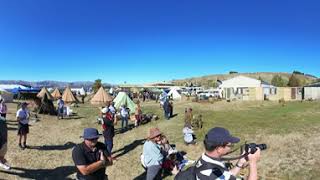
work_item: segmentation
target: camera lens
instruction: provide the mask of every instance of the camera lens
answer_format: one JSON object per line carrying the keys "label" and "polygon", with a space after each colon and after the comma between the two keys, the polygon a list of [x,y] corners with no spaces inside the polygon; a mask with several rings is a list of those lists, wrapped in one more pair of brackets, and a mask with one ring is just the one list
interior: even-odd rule
{"label": "camera lens", "polygon": [[267,149],[267,145],[265,144],[257,144],[257,148],[258,146],[260,150],[263,150]]}

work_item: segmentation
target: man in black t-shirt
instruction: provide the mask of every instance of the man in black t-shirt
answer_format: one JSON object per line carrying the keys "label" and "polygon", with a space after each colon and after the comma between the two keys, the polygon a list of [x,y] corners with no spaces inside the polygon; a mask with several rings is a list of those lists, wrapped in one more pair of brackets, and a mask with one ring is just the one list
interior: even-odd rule
{"label": "man in black t-shirt", "polygon": [[93,128],[85,128],[83,134],[84,141],[80,144],[75,147],[72,152],[72,157],[75,164],[77,168],[77,179],[82,180],[106,180],[107,178],[106,173],[105,175],[106,166],[112,165],[112,160],[108,151],[103,143],[98,142],[99,134],[97,129]]}

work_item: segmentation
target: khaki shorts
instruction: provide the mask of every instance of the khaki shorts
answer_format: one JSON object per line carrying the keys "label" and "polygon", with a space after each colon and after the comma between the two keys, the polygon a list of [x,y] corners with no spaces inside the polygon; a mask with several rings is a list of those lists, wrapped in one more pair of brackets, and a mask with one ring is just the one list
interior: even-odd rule
{"label": "khaki shorts", "polygon": [[4,144],[3,144],[2,148],[0,150],[0,157],[4,157],[6,155],[7,151],[7,143],[6,143]]}

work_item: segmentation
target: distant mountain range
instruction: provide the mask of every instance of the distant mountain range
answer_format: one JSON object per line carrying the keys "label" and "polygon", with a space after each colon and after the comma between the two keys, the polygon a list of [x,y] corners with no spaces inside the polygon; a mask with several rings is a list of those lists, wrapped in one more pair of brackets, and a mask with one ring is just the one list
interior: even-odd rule
{"label": "distant mountain range", "polygon": [[[80,87],[88,88],[92,87],[92,86],[94,83],[95,82],[87,81],[67,82],[57,81],[49,81],[51,80],[45,81],[41,81],[35,82],[19,80],[0,80],[0,84],[17,84],[34,87],[42,87],[63,88],[69,86],[73,88],[82,88]],[[107,86],[111,86],[111,84],[105,83],[102,85]]]}

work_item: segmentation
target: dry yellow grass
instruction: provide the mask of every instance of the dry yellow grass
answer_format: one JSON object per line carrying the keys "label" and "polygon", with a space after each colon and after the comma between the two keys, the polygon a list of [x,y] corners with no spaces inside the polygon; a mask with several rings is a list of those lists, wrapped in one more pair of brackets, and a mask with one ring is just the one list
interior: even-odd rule
{"label": "dry yellow grass", "polygon": [[[313,119],[319,119],[320,115],[318,110],[320,106],[318,102],[307,103],[288,103],[288,107],[281,109],[279,104],[272,102],[219,102],[212,104],[208,103],[176,102],[174,106],[174,112],[179,114],[169,121],[164,120],[159,105],[152,102],[147,102],[142,104],[144,112],[153,112],[159,115],[160,119],[116,136],[114,140],[114,151],[121,150],[116,153],[119,157],[113,166],[106,168],[110,179],[121,180],[138,178],[144,171],[140,164],[139,156],[142,151],[142,140],[146,137],[149,128],[156,126],[163,130],[172,143],[176,144],[178,150],[186,151],[191,159],[197,159],[203,151],[202,142],[203,134],[210,128],[217,125],[224,126],[231,130],[236,135],[251,142],[268,143],[268,150],[262,152],[262,157],[259,163],[259,174],[261,179],[316,179],[320,174],[318,169],[320,160],[319,152],[320,148],[320,123]],[[83,141],[78,137],[82,134],[83,128],[89,127],[102,128],[96,122],[98,108],[85,103],[78,108],[73,108],[78,114],[76,119],[57,120],[54,116],[40,115],[40,121],[31,125],[28,143],[33,149],[20,150],[17,145],[16,124],[15,118],[16,104],[9,104],[8,120],[9,126],[9,150],[6,157],[13,168],[9,171],[0,170],[0,179],[73,179],[75,171],[71,156],[72,145]],[[184,146],[182,139],[183,113],[185,107],[193,107],[195,113],[203,113],[205,129],[197,132],[199,143],[194,146]],[[270,123],[278,123],[267,126],[259,124],[274,118]],[[230,118],[233,120],[220,122],[223,118]],[[246,121],[246,125],[240,125],[239,120]],[[267,115],[266,112],[274,112],[275,116]],[[296,118],[303,119],[299,121],[289,121]],[[305,108],[298,112],[296,107]],[[241,119],[242,116],[247,117],[247,122],[245,118]],[[277,117],[282,120],[277,121]]]}

